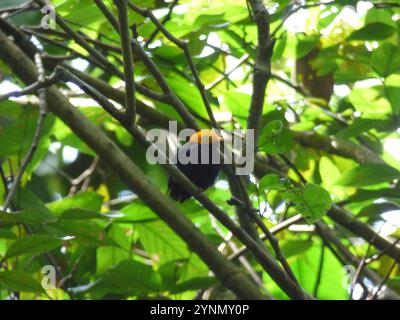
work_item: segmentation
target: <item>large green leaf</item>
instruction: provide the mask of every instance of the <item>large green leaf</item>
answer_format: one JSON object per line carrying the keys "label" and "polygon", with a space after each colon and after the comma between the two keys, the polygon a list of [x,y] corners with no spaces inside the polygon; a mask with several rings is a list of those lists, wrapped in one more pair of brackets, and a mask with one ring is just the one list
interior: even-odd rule
{"label": "large green leaf", "polygon": [[4,212],[0,211],[0,220],[4,223],[15,223],[36,224],[42,224],[46,222],[53,221],[57,220],[56,219],[55,217],[44,215],[39,210],[32,208],[31,209],[27,209],[15,212],[10,213],[8,212]]}
{"label": "large green leaf", "polygon": [[66,197],[60,200],[52,202],[47,204],[47,207],[57,216],[61,215],[65,211],[69,209],[76,208],[85,209],[93,211],[100,211],[102,203],[102,197],[98,193],[94,192],[82,192],[77,194],[70,197]]}
{"label": "large green leaf", "polygon": [[[36,109],[31,106],[26,106],[23,110],[23,112],[18,119],[1,127],[0,134],[0,156],[11,156],[20,153],[25,154],[28,150],[30,148],[37,125],[38,113],[37,109]],[[45,119],[44,125],[41,133],[41,138],[39,142],[39,147],[48,141],[48,135],[55,122],[55,117],[49,114]]]}
{"label": "large green leaf", "polygon": [[5,271],[0,271],[0,287],[4,287],[11,290],[25,292],[33,292],[44,293],[44,290],[40,284],[35,278],[28,274],[19,270],[7,270]]}
{"label": "large green leaf", "polygon": [[386,24],[378,22],[374,22],[376,23],[371,23],[366,25],[360,29],[353,32],[347,39],[348,41],[355,40],[365,41],[370,40],[382,40],[387,38],[391,36],[395,33],[396,29]]}
{"label": "large green leaf", "polygon": [[399,177],[400,173],[399,171],[387,165],[381,164],[364,164],[356,167],[344,173],[341,177],[336,183],[336,184],[344,186],[353,186],[357,187],[378,184],[384,182],[389,182]]}
{"label": "large green leaf", "polygon": [[249,110],[251,96],[247,94],[239,92],[226,92],[224,95],[224,101],[226,105],[231,112],[234,116],[244,118],[248,116],[248,108]]}
{"label": "large green leaf", "polygon": [[105,228],[106,221],[88,220],[62,219],[54,223],[50,223],[45,225],[44,229],[50,234],[55,237],[60,238],[71,238],[71,237],[79,243],[91,246],[112,246],[117,244],[107,235]]}
{"label": "large green leaf", "polygon": [[321,218],[326,214],[332,203],[330,195],[325,189],[320,186],[316,184],[309,183],[303,188],[296,188],[290,189],[284,193],[285,198],[291,201],[293,201],[297,210],[309,223],[313,223]]}
{"label": "large green leaf", "polygon": [[171,260],[182,259],[187,259],[187,272],[192,273],[199,276],[207,274],[207,268],[203,262],[193,253],[189,249],[186,243],[162,221],[156,221],[147,223],[135,224],[135,228],[138,232],[140,241],[146,251],[151,257],[155,261],[161,264]]}
{"label": "large green leaf", "polygon": [[157,272],[152,269],[152,267],[134,260],[127,260],[123,261],[113,268],[107,271],[102,278],[102,281],[111,288],[124,291],[128,290],[137,293],[157,293],[161,287],[161,276]]}
{"label": "large green leaf", "polygon": [[46,235],[33,235],[20,238],[11,244],[6,253],[6,257],[9,258],[29,254],[38,254],[50,251],[62,245],[62,241]]}
{"label": "large green leaf", "polygon": [[98,247],[96,251],[96,272],[100,274],[104,273],[106,270],[124,260],[129,259],[132,249],[132,239],[126,233],[125,229],[123,229],[121,225],[113,224],[108,231],[108,235],[112,240],[116,242],[118,246],[112,246]]}
{"label": "large green leaf", "polygon": [[284,127],[281,120],[273,120],[266,125],[262,130],[260,134],[259,149],[269,154],[285,153],[290,151],[293,145],[293,137],[291,133],[288,129]]}
{"label": "large green leaf", "polygon": [[383,77],[387,77],[393,73],[400,71],[400,48],[390,43],[385,42],[374,51],[371,58],[371,67],[379,76]]}

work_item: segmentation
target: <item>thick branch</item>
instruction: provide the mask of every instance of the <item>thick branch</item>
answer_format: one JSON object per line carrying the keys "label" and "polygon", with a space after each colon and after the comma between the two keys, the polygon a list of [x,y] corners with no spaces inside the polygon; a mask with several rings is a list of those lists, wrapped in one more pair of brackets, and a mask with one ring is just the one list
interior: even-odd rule
{"label": "thick branch", "polygon": [[337,223],[341,225],[355,234],[361,237],[368,242],[370,242],[377,248],[382,251],[386,251],[384,252],[395,260],[400,254],[400,245],[393,245],[392,241],[380,235],[368,225],[362,222],[350,213],[340,207],[334,204],[329,211],[328,216]]}
{"label": "thick branch", "polygon": [[269,21],[269,14],[264,5],[262,0],[249,0],[255,22],[257,26],[258,43],[257,54],[254,66],[253,79],[253,91],[250,104],[249,115],[247,122],[247,129],[254,129],[254,138],[255,148],[257,151],[260,119],[262,115],[267,84],[270,78],[271,66],[271,62],[273,43],[270,38]]}
{"label": "thick branch", "polygon": [[334,137],[330,137],[321,135],[317,133],[311,131],[307,132],[301,132],[293,131],[294,138],[300,143],[305,146],[325,151],[332,154],[336,154],[348,158],[353,159],[358,162],[362,164],[366,163],[370,163],[385,164],[385,162],[377,155],[366,147],[357,144],[347,140]]}

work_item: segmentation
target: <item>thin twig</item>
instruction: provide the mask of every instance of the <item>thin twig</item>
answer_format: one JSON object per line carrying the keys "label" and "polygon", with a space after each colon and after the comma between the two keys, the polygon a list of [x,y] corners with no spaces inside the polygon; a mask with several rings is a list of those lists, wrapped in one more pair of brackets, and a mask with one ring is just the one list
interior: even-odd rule
{"label": "thin twig", "polygon": [[71,183],[72,185],[68,194],[68,196],[69,196],[73,195],[76,191],[80,183],[85,180],[85,181],[92,176],[96,169],[99,162],[99,158],[97,155],[93,160],[90,166],[80,174],[77,178],[73,179],[72,179]]}
{"label": "thin twig", "polygon": [[[178,4],[179,0],[175,0],[170,3],[168,12],[166,16],[162,18],[161,24],[164,25],[169,21],[172,15],[173,10],[177,4]],[[156,28],[146,41],[144,45],[145,48],[147,48],[157,35],[159,31],[159,28]]]}
{"label": "thin twig", "polygon": [[400,3],[390,2],[382,2],[380,3],[372,3],[373,6],[378,9],[388,8],[395,7],[400,7]]}
{"label": "thin twig", "polygon": [[[226,236],[225,234],[220,227],[219,227],[215,217],[211,215],[210,214],[211,224],[213,228],[224,241],[222,244],[227,244],[234,253],[238,251],[237,245],[231,240],[232,234],[230,231]],[[259,287],[264,289],[264,285],[262,279],[261,281],[260,277],[255,271],[251,265],[248,261],[244,256],[240,256],[239,261],[242,265],[244,269],[246,269],[250,276],[253,280]],[[219,250],[222,251],[220,248],[219,246]]]}
{"label": "thin twig", "polygon": [[113,14],[109,11],[107,7],[103,2],[103,0],[94,0],[94,1],[96,5],[104,15],[107,19],[112,25],[114,29],[118,31],[119,30],[119,26],[118,21],[114,18]]}
{"label": "thin twig", "polygon": [[285,14],[284,15],[281,19],[281,21],[279,25],[272,31],[271,36],[271,37],[275,37],[277,33],[282,27],[288,18],[297,12],[302,9],[306,9],[322,5],[332,5],[336,3],[338,1],[332,1],[328,2],[322,2],[308,3],[304,5],[296,6],[291,3],[288,7]]}
{"label": "thin twig", "polygon": [[250,58],[250,56],[249,54],[245,54],[240,58],[235,66],[225,74],[222,75],[215,80],[211,83],[207,85],[205,89],[208,91],[209,90],[210,90],[216,86],[220,83],[230,75],[236,70],[244,63]]}
{"label": "thin twig", "polygon": [[[121,78],[124,77],[123,73],[119,70],[109,61],[97,50],[92,47],[80,34],[76,32],[66,23],[62,17],[60,17],[56,12],[55,15],[56,22],[72,39],[89,53],[97,60],[111,73],[116,75]],[[42,0],[34,0],[39,6],[44,6],[47,4]]]}
{"label": "thin twig", "polygon": [[114,4],[116,5],[118,13],[119,30],[120,38],[121,38],[122,52],[124,67],[125,92],[125,96],[126,120],[129,122],[135,123],[136,111],[135,85],[134,82],[134,70],[132,50],[131,43],[131,38],[128,23],[127,4],[127,0],[114,0]]}
{"label": "thin twig", "polygon": [[[26,169],[33,158],[40,141],[45,119],[47,113],[46,90],[44,87],[40,87],[37,89],[39,101],[39,115],[34,135],[31,146],[25,158],[15,179],[12,184],[3,206],[3,210],[6,211],[9,207],[13,197],[19,186],[22,177]],[[35,54],[35,62],[37,66],[38,79],[38,83],[43,83],[45,80],[45,74],[40,54]]]}
{"label": "thin twig", "polygon": [[[259,215],[254,212],[256,210],[246,210],[248,214],[255,222],[262,231],[266,238],[270,243],[275,253],[276,258],[281,264],[286,273],[287,273],[293,282],[299,285],[297,280],[287,261],[282,252],[279,245],[278,240],[271,232],[266,226],[262,220]],[[231,199],[229,204],[234,204],[234,202],[238,203],[243,206],[245,205],[239,201],[241,200],[235,199]]]}
{"label": "thin twig", "polygon": [[322,277],[322,273],[324,264],[325,250],[325,246],[323,242],[322,241],[321,247],[321,251],[318,269],[317,278],[316,276],[316,281],[313,292],[313,296],[317,299],[318,291],[321,281]]}
{"label": "thin twig", "polygon": [[188,110],[184,104],[172,89],[167,82],[159,69],[149,56],[145,52],[136,39],[132,39],[132,44],[133,48],[136,52],[139,57],[153,76],[163,92],[166,97],[167,95],[169,102],[176,110],[188,126],[196,130],[200,130],[200,127],[193,116]]}
{"label": "thin twig", "polygon": [[[270,232],[274,235],[284,230],[294,224],[302,220],[302,215],[298,214],[294,216],[283,221],[270,229]],[[249,250],[246,246],[243,246],[230,256],[229,257],[230,260],[234,260],[244,254]],[[266,239],[266,235],[262,235],[260,240],[264,240]]]}
{"label": "thin twig", "polygon": [[399,261],[400,259],[400,255],[398,255],[398,256],[393,262],[385,276],[381,283],[380,283],[378,287],[374,292],[375,293],[371,296],[370,300],[375,300],[378,296],[383,287],[389,279],[390,276],[396,265]]}
{"label": "thin twig", "polygon": [[16,91],[12,91],[1,96],[0,97],[0,102],[7,100],[12,97],[16,98],[19,97],[32,94],[35,93],[41,89],[46,88],[56,83],[60,80],[60,74],[53,72],[49,77],[45,77],[43,81],[38,81],[28,86],[21,90]]}
{"label": "thin twig", "polygon": [[369,264],[379,259],[384,255],[390,250],[394,247],[396,247],[400,242],[400,238],[398,238],[393,242],[389,245],[389,246],[378,253],[367,259],[366,260],[366,264]]}
{"label": "thin twig", "polygon": [[353,299],[353,296],[355,285],[358,281],[361,274],[365,265],[366,265],[366,259],[372,246],[372,242],[376,239],[373,239],[377,236],[375,234],[374,237],[369,243],[367,249],[358,266],[350,287],[350,295],[349,293],[350,299]]}

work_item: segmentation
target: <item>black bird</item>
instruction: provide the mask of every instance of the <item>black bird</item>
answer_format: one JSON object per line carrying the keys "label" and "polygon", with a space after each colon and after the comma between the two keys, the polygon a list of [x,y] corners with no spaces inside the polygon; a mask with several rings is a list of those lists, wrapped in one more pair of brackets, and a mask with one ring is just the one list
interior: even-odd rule
{"label": "black bird", "polygon": [[[208,129],[204,129],[191,136],[189,141],[178,149],[174,159],[179,170],[184,174],[198,187],[204,190],[208,188],[214,184],[220,171],[219,154],[219,144],[222,138],[213,131]],[[183,202],[191,197],[189,193],[170,177],[169,176],[168,185],[168,192],[172,198],[179,202]]]}

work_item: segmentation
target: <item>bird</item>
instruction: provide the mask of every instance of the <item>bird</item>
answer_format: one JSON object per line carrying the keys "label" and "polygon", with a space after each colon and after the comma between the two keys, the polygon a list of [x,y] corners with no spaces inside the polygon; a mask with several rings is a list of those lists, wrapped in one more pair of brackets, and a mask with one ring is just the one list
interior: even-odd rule
{"label": "bird", "polygon": [[[212,186],[215,182],[218,176],[220,170],[219,151],[219,145],[223,138],[221,137],[214,131],[209,129],[202,129],[191,136],[188,142],[178,148],[173,160],[176,164],[179,170],[193,183],[200,189],[205,190]],[[191,197],[191,194],[188,192],[170,176],[168,180],[168,193],[173,199],[181,203],[185,201]]]}

